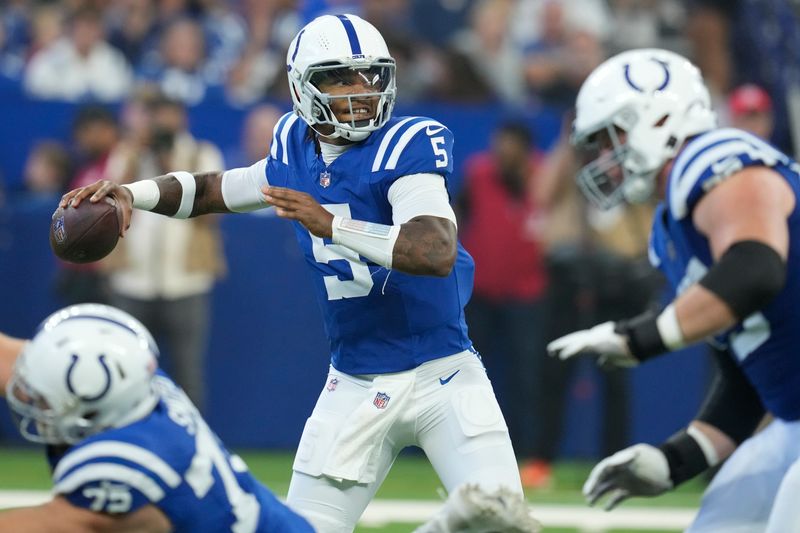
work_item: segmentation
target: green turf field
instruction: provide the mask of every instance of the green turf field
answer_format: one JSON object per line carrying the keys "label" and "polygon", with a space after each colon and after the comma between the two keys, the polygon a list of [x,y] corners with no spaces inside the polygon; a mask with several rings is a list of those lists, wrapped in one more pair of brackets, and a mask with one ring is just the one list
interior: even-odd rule
{"label": "green turf field", "polygon": [[[400,457],[377,495],[376,500],[400,503],[425,500],[429,503],[441,501],[439,482],[423,455],[408,454]],[[14,449],[0,448],[0,491],[19,490],[45,490],[49,488],[49,475],[42,452],[36,448]],[[527,496],[536,517],[536,505],[550,508],[573,505],[575,512],[587,512],[580,490],[592,464],[576,462],[563,462],[556,466],[554,487],[546,491],[528,491]],[[241,455],[246,461],[255,475],[264,482],[279,496],[284,496],[287,492],[291,469],[292,454],[288,453],[271,453],[240,451]],[[696,509],[703,486],[702,480],[683,485],[679,490],[654,499],[635,499],[627,502],[618,509],[629,511],[638,509],[649,512],[656,512],[660,509]],[[616,533],[637,531],[655,533],[678,530],[674,529],[655,529],[652,523],[645,528],[605,528],[600,525],[581,529],[553,527],[546,527],[545,531],[557,533],[571,533],[586,531]],[[358,533],[408,533],[420,522],[410,521],[402,523],[396,522],[377,525],[371,522],[356,529]],[[571,507],[565,507],[565,513],[569,515]]]}

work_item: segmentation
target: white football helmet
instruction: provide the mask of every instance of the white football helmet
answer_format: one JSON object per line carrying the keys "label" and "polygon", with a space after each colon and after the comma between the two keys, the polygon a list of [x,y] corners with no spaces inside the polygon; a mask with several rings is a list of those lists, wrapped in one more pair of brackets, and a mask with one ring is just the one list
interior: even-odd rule
{"label": "white football helmet", "polygon": [[[377,130],[390,119],[396,97],[395,63],[382,36],[376,28],[362,18],[349,15],[322,15],[309,23],[299,32],[290,45],[287,54],[287,69],[291,95],[296,113],[311,127],[317,124],[328,124],[334,126],[334,133],[329,138],[341,137],[355,142],[363,140],[373,131]],[[371,91],[340,96],[332,96],[319,90],[320,83],[334,80],[347,83],[348,75],[356,74],[368,85],[375,89]],[[357,120],[352,103],[367,98],[378,98],[375,116],[368,119]],[[336,99],[346,100],[350,108],[351,120],[342,122],[336,117],[329,104]]]}
{"label": "white football helmet", "polygon": [[34,338],[26,345],[15,364],[13,374],[7,385],[6,397],[21,433],[27,440],[49,444],[72,444],[107,428],[127,425],[149,414],[159,400],[152,381],[157,367],[158,350],[152,336],[141,323],[125,312],[99,304],[82,304],[58,310],[43,322]]}
{"label": "white football helmet", "polygon": [[638,49],[621,53],[607,60],[596,68],[584,82],[578,94],[571,141],[583,154],[587,163],[578,174],[578,182],[588,198],[600,208],[609,208],[624,200],[635,203],[646,201],[655,190],[657,176],[667,162],[674,157],[686,138],[716,127],[716,114],[712,111],[710,97],[699,70],[687,59],[675,53],[660,49]]}

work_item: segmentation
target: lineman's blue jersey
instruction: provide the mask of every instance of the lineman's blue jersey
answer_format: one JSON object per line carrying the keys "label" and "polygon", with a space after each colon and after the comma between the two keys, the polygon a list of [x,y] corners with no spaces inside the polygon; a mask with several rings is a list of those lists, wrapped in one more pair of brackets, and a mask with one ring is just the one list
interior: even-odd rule
{"label": "lineman's blue jersey", "polygon": [[49,459],[53,471],[54,493],[64,496],[72,505],[94,511],[115,514],[131,513],[149,503],[157,507],[169,518],[175,532],[196,533],[313,533],[312,527],[302,518],[280,502],[250,474],[243,461],[227,451],[183,392],[165,375],[160,373],[155,379],[161,399],[150,415],[130,425],[101,432],[69,448],[63,453],[56,453],[54,448],[49,449]]}
{"label": "lineman's blue jersey", "polygon": [[[736,171],[749,166],[768,166],[783,176],[796,196],[800,198],[799,167],[791,158],[753,135],[737,129],[726,128],[705,133],[691,140],[678,155],[668,178],[666,201],[656,212],[650,246],[651,261],[663,271],[678,294],[700,279],[713,263],[708,240],[696,230],[692,221],[692,210],[710,188]],[[788,220],[790,240],[786,284],[783,290],[768,306],[748,317],[737,326],[717,337],[715,341],[728,348],[758,392],[765,407],[776,416],[788,420],[800,419],[800,357],[797,350],[800,345],[800,207],[797,202]]]}
{"label": "lineman's blue jersey", "polygon": [[[407,275],[375,264],[348,249],[312,235],[300,224],[295,222],[296,237],[311,268],[329,339],[333,366],[340,371],[351,374],[376,374],[407,370],[430,360],[454,354],[470,348],[463,309],[471,294],[475,263],[459,243],[457,261],[451,273],[445,278]],[[270,184],[307,192],[334,214],[375,223],[393,225],[392,207],[387,198],[389,188],[399,177],[421,173],[437,173],[446,178],[452,173],[452,133],[437,121],[420,117],[395,117],[364,141],[351,147],[328,166],[323,161],[304,121],[293,114],[286,114],[277,125],[266,167],[267,180]]]}

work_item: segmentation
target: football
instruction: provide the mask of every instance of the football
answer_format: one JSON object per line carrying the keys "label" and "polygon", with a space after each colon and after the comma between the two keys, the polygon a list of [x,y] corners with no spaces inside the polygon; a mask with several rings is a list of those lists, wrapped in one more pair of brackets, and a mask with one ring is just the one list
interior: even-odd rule
{"label": "football", "polygon": [[65,261],[76,263],[87,263],[96,261],[108,255],[115,247],[119,237],[121,221],[114,199],[106,197],[95,203],[91,203],[88,198],[81,202],[78,207],[57,208],[52,216],[49,239],[51,247],[56,256]]}

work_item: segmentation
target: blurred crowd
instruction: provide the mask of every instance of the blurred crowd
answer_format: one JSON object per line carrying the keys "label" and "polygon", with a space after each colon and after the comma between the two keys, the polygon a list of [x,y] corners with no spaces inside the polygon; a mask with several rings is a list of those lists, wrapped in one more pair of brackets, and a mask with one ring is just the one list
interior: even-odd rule
{"label": "blurred crowd", "polygon": [[632,46],[657,45],[680,49],[686,10],[680,0],[569,0],[344,0],[5,0],[0,6],[0,74],[3,84],[22,84],[30,95],[44,99],[118,101],[140,85],[156,85],[169,96],[190,105],[209,99],[221,99],[233,105],[248,105],[262,99],[287,97],[283,72],[286,49],[294,33],[310,19],[325,12],[352,12],[367,18],[382,31],[399,66],[399,101],[432,100],[481,102],[493,100],[517,106],[539,101],[568,106],[580,81],[606,54]]}

